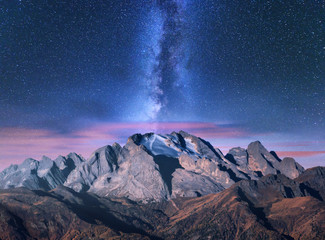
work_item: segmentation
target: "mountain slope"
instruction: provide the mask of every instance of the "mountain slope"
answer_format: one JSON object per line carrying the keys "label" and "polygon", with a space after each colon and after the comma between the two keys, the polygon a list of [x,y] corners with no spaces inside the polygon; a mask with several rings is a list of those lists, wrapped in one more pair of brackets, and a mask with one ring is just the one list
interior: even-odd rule
{"label": "mountain slope", "polygon": [[[0,231],[0,239],[6,239],[10,237],[20,239],[72,239],[90,239],[189,239],[284,239],[325,239],[325,203],[318,196],[325,193],[325,189],[320,187],[318,191],[312,188],[306,188],[307,182],[292,180],[281,174],[265,176],[258,180],[242,180],[222,192],[201,197],[189,198],[177,198],[167,201],[144,204],[132,201],[126,198],[106,197],[99,197],[91,193],[79,193],[66,187],[60,186],[48,192],[37,190],[32,191],[22,188],[0,190],[0,214],[5,217],[0,218],[0,226],[7,231]],[[320,177],[315,170],[309,171],[309,180],[316,176],[321,186],[325,183],[325,177]]]}

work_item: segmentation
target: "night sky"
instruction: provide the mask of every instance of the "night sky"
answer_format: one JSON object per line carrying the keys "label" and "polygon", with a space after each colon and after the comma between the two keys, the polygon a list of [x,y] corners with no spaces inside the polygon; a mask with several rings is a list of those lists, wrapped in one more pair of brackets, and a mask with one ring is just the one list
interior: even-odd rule
{"label": "night sky", "polygon": [[167,132],[184,130],[207,139],[223,150],[240,145],[245,148],[251,140],[260,140],[270,150],[276,150],[282,157],[288,155],[295,157],[305,167],[325,164],[325,1],[318,0],[263,0],[259,1],[225,0],[124,0],[96,1],[58,0],[54,1],[0,0],[0,169],[12,163],[22,162],[26,157],[55,156],[75,151],[87,156],[96,148],[116,141],[124,144],[128,136],[137,132]]}

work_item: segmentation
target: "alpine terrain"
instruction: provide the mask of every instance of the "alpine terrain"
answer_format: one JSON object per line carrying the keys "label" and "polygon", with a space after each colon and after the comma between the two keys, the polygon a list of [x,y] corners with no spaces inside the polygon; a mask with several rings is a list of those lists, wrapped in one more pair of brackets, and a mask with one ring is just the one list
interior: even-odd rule
{"label": "alpine terrain", "polygon": [[268,152],[259,141],[250,143],[246,149],[238,147],[231,149],[226,155],[203,139],[182,131],[164,135],[151,133],[142,135],[138,134],[131,136],[123,147],[116,143],[99,148],[87,159],[75,153],[59,157],[54,160],[44,157],[39,161],[27,158],[21,165],[12,165],[0,173],[0,232],[0,239],[325,239],[325,167],[318,167],[306,170],[291,158],[280,159],[275,152]]}

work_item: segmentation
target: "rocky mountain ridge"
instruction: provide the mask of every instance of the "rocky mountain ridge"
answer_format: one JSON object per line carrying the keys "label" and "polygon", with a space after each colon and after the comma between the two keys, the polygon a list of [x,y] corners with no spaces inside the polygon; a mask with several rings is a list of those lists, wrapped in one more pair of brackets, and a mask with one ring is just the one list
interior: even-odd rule
{"label": "rocky mountain ridge", "polygon": [[257,141],[248,145],[247,150],[242,148],[233,148],[225,155],[218,149],[213,147],[209,142],[180,130],[166,135],[150,133],[142,135],[137,133],[128,138],[126,145],[122,147],[116,143],[98,149],[86,160],[73,152],[66,157],[60,156],[53,161],[45,156],[40,162],[33,159],[26,159],[21,165],[13,165],[0,173],[0,188],[25,187],[34,190],[42,189],[47,190],[53,189],[60,185],[64,185],[78,192],[91,192],[100,196],[119,197],[126,197],[132,200],[145,202],[167,200],[179,197],[193,197],[216,193],[228,188],[240,180],[256,180],[266,175],[282,173],[290,178],[297,178],[304,170],[300,165],[291,158],[280,159],[274,152],[268,152],[261,143]]}

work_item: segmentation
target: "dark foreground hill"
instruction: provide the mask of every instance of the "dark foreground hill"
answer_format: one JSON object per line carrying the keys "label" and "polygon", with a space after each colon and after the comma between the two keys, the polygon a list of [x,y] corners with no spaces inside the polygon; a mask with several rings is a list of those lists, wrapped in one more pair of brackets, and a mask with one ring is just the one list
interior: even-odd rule
{"label": "dark foreground hill", "polygon": [[179,197],[165,201],[149,203],[140,203],[125,198],[111,197],[100,197],[90,192],[83,192],[79,193],[69,188],[61,186],[49,191],[20,188],[0,190],[0,239],[7,239],[230,239],[325,239],[325,204],[324,200],[325,192],[325,167],[318,167],[307,170],[294,180],[290,179],[282,174],[270,174],[262,177],[258,180],[242,180],[234,184],[229,188],[221,192],[200,197],[187,198]]}

